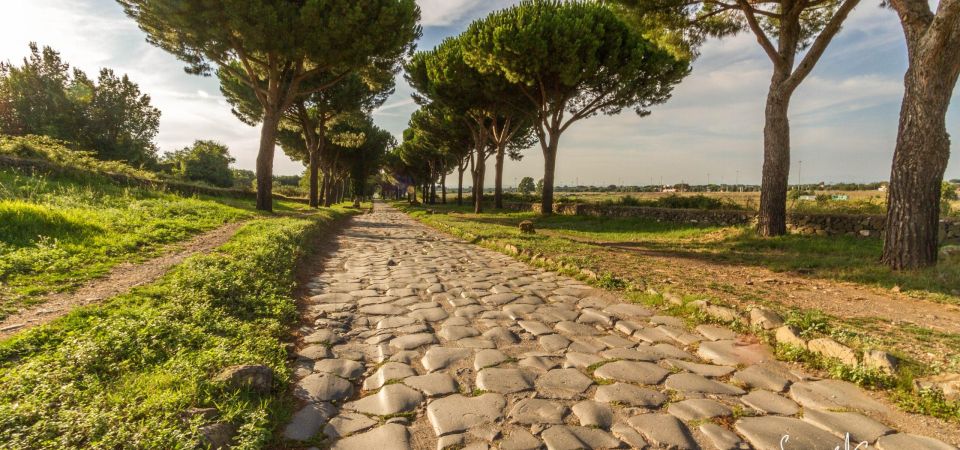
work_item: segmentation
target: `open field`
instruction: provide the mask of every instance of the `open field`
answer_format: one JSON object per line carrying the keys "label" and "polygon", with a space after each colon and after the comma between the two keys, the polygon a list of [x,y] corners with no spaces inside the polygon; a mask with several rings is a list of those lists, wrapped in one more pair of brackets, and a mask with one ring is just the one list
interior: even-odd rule
{"label": "open field", "polygon": [[[229,223],[250,219],[259,215],[248,200],[202,196],[186,197],[146,188],[124,186],[92,173],[84,175],[76,174],[44,175],[12,169],[1,169],[0,174],[0,318],[21,307],[41,302],[46,294],[71,290],[86,281],[103,275],[119,263],[141,261],[159,254],[165,246]],[[304,205],[281,202],[277,212],[292,212],[304,209]]]}

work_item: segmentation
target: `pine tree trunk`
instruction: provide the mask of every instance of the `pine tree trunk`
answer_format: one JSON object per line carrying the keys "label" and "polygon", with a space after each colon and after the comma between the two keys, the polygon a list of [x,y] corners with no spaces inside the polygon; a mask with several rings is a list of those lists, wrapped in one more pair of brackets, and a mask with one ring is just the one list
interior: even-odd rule
{"label": "pine tree trunk", "polygon": [[485,158],[478,156],[475,170],[476,174],[474,177],[474,213],[481,213],[483,210],[482,202],[483,202],[484,179],[486,164]]}
{"label": "pine tree trunk", "polygon": [[463,183],[464,173],[466,169],[465,167],[463,168],[459,168],[458,183],[457,204],[462,206],[463,202]]}
{"label": "pine tree trunk", "polygon": [[541,203],[541,215],[549,215],[553,214],[554,181],[557,151],[558,149],[559,131],[550,133],[548,145],[544,148],[544,173]]}
{"label": "pine tree trunk", "polygon": [[318,208],[320,203],[319,194],[319,152],[315,150],[310,152],[309,159],[309,204],[311,208]]}
{"label": "pine tree trunk", "polygon": [[441,193],[442,191],[441,198],[442,204],[447,204],[446,178],[447,174],[445,169],[441,177]]}
{"label": "pine tree trunk", "polygon": [[268,111],[264,112],[259,149],[256,162],[257,192],[256,209],[264,211],[272,211],[272,190],[274,157],[277,131],[281,115],[279,111]]}
{"label": "pine tree trunk", "polygon": [[775,72],[768,95],[765,114],[764,145],[764,159],[762,177],[758,232],[762,237],[780,236],[786,234],[786,202],[789,179],[790,157],[790,130],[788,117],[789,95],[779,86],[786,76]]}
{"label": "pine tree trunk", "polygon": [[892,168],[888,198],[887,224],[882,261],[894,270],[922,268],[936,264],[938,256],[939,221],[942,180],[949,159],[950,141],[944,122],[957,77],[944,67],[940,58],[925,58],[924,52],[914,52],[905,76],[905,93],[902,102],[898,134]]}
{"label": "pine tree trunk", "polygon": [[331,170],[326,170],[323,172],[324,194],[324,207],[331,207],[335,199],[334,196],[334,190],[335,184],[331,174]]}
{"label": "pine tree trunk", "polygon": [[504,144],[498,146],[496,157],[495,174],[495,209],[503,209],[503,174],[505,154],[506,149]]}

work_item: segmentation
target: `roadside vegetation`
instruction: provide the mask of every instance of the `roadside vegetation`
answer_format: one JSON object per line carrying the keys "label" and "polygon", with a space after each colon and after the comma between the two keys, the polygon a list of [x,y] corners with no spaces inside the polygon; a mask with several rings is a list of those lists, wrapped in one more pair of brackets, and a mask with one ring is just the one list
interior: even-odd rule
{"label": "roadside vegetation", "polygon": [[[309,242],[338,219],[351,211],[338,207],[319,211],[309,216],[257,219],[243,226],[232,239],[214,253],[192,257],[154,284],[136,289],[101,306],[80,309],[52,323],[25,332],[0,343],[0,433],[7,448],[193,448],[205,446],[198,431],[205,422],[227,423],[236,430],[235,449],[261,448],[271,441],[275,425],[288,419],[291,404],[283,394],[290,375],[284,341],[297,316],[295,302],[291,295],[295,281],[295,269]],[[247,388],[232,388],[213,379],[224,367],[237,364],[268,365],[274,372],[273,391],[261,396]],[[191,407],[216,408],[215,417],[189,416],[184,413]]]}
{"label": "roadside vegetation", "polygon": [[[0,155],[45,162],[52,167],[46,171],[7,167],[0,169],[0,319],[21,307],[40,302],[46,294],[70,290],[85,282],[103,275],[120,262],[137,262],[157,255],[164,246],[229,223],[250,219],[257,215],[248,200],[226,197],[198,196],[187,197],[144,186],[120,183],[110,178],[110,173],[149,181],[151,174],[118,162],[99,161],[86,154],[67,149],[50,140],[41,138],[1,138]],[[288,212],[304,209],[306,205],[283,201],[279,207]]]}
{"label": "roadside vegetation", "polygon": [[[394,205],[427,224],[470,241],[503,252],[507,247],[518,250],[517,258],[569,275],[579,277],[601,288],[618,291],[631,300],[664,309],[667,313],[685,318],[691,326],[716,321],[690,305],[695,300],[707,299],[714,303],[731,306],[761,305],[780,312],[789,324],[796,327],[805,339],[829,337],[858,351],[881,348],[894,354],[900,360],[900,370],[895,376],[846,365],[799,348],[776,347],[780,359],[804,363],[810,369],[872,389],[888,390],[892,399],[904,410],[960,422],[960,402],[946,400],[941,391],[915,390],[913,382],[917,378],[960,370],[960,334],[935,331],[912,323],[829,315],[816,308],[797,308],[785,304],[776,296],[771,297],[764,286],[735,287],[729,279],[704,280],[680,267],[664,267],[658,257],[676,257],[715,262],[735,267],[752,265],[799,274],[812,279],[842,280],[882,288],[898,285],[915,297],[946,303],[943,307],[955,308],[960,302],[955,280],[960,279],[960,260],[944,260],[937,267],[908,272],[894,271],[876,264],[883,247],[878,239],[789,235],[774,239],[761,238],[745,227],[705,227],[632,218],[598,218],[579,216],[540,216],[530,212],[471,213],[473,207],[449,205],[412,206],[400,201]],[[772,341],[770,336],[739,323],[723,323],[739,331],[757,333],[762,340]],[[518,224],[526,219],[535,223],[536,234],[520,234]],[[669,280],[665,283],[654,273],[669,271]],[[666,291],[676,302],[667,301]]]}
{"label": "roadside vegetation", "polygon": [[[581,244],[584,252],[589,254],[606,247],[624,247],[688,258],[737,265],[748,265],[764,267],[777,272],[797,272],[810,277],[854,282],[886,289],[897,287],[938,301],[960,304],[960,292],[956,283],[960,278],[960,261],[944,260],[938,266],[912,271],[895,271],[877,264],[882,250],[881,240],[842,236],[788,235],[775,238],[760,238],[747,226],[720,227],[663,222],[642,218],[617,218],[561,215],[543,216],[530,212],[492,212],[484,214],[468,214],[469,208],[451,204],[424,206],[434,210],[459,214],[429,216],[429,220],[452,224],[475,235],[513,241],[546,254],[564,248],[567,243]],[[539,233],[534,235],[522,235],[517,232],[518,223],[525,220],[532,220]],[[402,208],[409,208],[403,204],[397,204]]]}

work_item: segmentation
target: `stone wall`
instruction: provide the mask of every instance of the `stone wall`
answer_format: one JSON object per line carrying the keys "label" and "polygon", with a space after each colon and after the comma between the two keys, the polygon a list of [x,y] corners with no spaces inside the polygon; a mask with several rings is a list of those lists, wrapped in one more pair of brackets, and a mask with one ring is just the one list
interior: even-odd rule
{"label": "stone wall", "polygon": [[[668,222],[713,226],[748,225],[756,222],[755,213],[750,211],[681,209],[588,204],[555,204],[555,213],[563,215],[578,215],[598,217],[636,217]],[[788,214],[788,231],[795,234],[833,236],[842,235],[866,237],[882,237],[885,226],[885,217],[877,215],[813,214]],[[960,220],[952,218],[941,220],[940,229],[941,242],[960,242]],[[510,210],[540,212],[540,203],[512,203],[505,206]]]}

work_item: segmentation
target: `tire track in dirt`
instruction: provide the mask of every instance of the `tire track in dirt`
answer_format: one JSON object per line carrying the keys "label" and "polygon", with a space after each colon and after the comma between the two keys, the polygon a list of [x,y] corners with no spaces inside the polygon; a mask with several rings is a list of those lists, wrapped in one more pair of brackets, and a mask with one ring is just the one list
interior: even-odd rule
{"label": "tire track in dirt", "polygon": [[65,315],[79,307],[94,304],[126,292],[133,288],[150,283],[158,279],[174,266],[194,255],[209,252],[227,242],[246,222],[234,222],[198,235],[188,240],[172,244],[166,247],[160,256],[138,263],[121,263],[114,267],[107,275],[90,281],[70,292],[57,293],[46,296],[41,303],[31,306],[0,321],[0,340],[39,325],[45,324]]}

